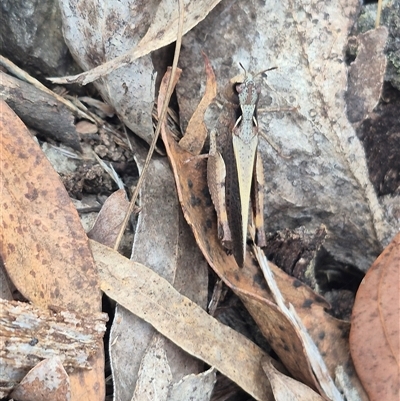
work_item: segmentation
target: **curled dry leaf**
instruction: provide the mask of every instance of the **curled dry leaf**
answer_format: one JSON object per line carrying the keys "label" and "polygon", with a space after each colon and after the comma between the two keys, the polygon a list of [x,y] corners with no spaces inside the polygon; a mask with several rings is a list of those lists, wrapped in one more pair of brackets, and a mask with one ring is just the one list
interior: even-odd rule
{"label": "curled dry leaf", "polygon": [[[167,130],[162,130],[162,135],[175,176],[179,196],[185,216],[194,233],[197,243],[211,266],[230,288],[239,296],[278,355],[294,377],[315,389],[319,388],[312,371],[299,335],[272,300],[258,266],[251,257],[248,249],[244,268],[240,269],[232,256],[228,256],[218,240],[216,215],[208,192],[206,176],[206,160],[194,157],[179,147]],[[277,281],[286,301],[294,305],[324,358],[330,373],[334,378],[336,366],[344,366],[349,372],[357,392],[363,397],[363,391],[349,361],[348,348],[346,340],[347,327],[324,312],[323,308],[328,307],[327,303],[298,281],[288,276],[278,268],[271,264]],[[160,96],[163,90],[163,84],[160,89]]]}
{"label": "curled dry leaf", "polygon": [[394,401],[399,399],[400,385],[400,328],[399,324],[400,318],[400,276],[399,272],[400,260],[400,234],[398,234],[370,268],[362,282],[358,290],[353,310],[350,337],[350,348],[352,357],[358,373],[371,401]]}
{"label": "curled dry leaf", "polygon": [[[98,284],[95,266],[86,235],[82,227],[77,213],[60,179],[24,125],[5,103],[0,102],[0,149],[2,209],[1,255],[10,278],[21,293],[35,305],[45,308],[51,305],[59,306],[75,311],[96,312],[101,311],[101,295]],[[103,350],[99,350],[91,361],[92,371],[77,371],[70,375],[71,383],[72,400],[97,400],[104,391],[104,359]]]}
{"label": "curled dry leaf", "polygon": [[147,321],[158,331],[187,352],[211,365],[235,382],[257,400],[269,400],[272,395],[261,366],[261,358],[268,357],[260,348],[240,334],[219,322],[208,314],[200,307],[178,292],[164,279],[145,266],[131,261],[112,250],[92,240],[91,248],[99,270],[102,290],[110,297],[139,317]]}

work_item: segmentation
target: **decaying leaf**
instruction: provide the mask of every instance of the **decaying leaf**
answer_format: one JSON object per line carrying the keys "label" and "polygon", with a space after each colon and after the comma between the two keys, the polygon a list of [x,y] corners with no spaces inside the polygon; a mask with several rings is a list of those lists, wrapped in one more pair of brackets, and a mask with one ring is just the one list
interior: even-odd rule
{"label": "decaying leaf", "polygon": [[[63,21],[63,30],[66,43],[78,64],[85,70],[89,70],[111,60],[136,46],[144,35],[151,24],[154,15],[157,9],[157,1],[140,2],[126,1],[109,2],[102,0],[92,0],[81,3],[76,1],[59,0]],[[103,99],[114,108],[117,114],[128,127],[147,142],[151,142],[153,131],[151,115],[154,101],[154,85],[155,79],[151,57],[147,55],[136,61],[126,65],[117,71],[113,71],[95,84]]]}
{"label": "decaying leaf", "polygon": [[[156,13],[155,10],[156,2],[151,4],[151,9],[147,8],[147,12],[151,11],[151,16],[144,14],[138,13],[140,18],[148,18],[146,21],[140,20],[146,27],[152,21],[146,34],[138,44],[137,46],[114,59],[87,72],[72,77],[56,78],[50,79],[56,83],[63,83],[80,82],[84,85],[108,74],[117,69],[132,63],[139,58],[142,58],[151,52],[161,48],[175,41],[177,37],[177,29],[179,17],[178,13],[179,9],[177,2],[172,2],[168,0],[164,0],[159,3]],[[191,1],[187,0],[185,6],[185,11],[183,33],[186,33],[204,19],[208,14],[221,0],[207,0]],[[83,9],[82,16],[83,20],[82,25],[87,28],[86,18],[88,18],[88,23],[90,23],[87,12],[101,12],[106,5],[101,2],[92,4],[88,3],[88,8]],[[67,20],[70,18],[69,3],[65,11]],[[60,5],[63,10],[63,0],[60,0]],[[128,25],[133,22],[127,21]],[[125,4],[129,7],[129,2]],[[117,33],[113,30],[112,34]],[[97,15],[93,16],[97,19]]]}
{"label": "decaying leaf", "polygon": [[[207,296],[207,266],[183,217],[177,197],[173,177],[167,159],[154,156],[150,163],[148,171],[140,192],[139,204],[140,210],[138,217],[134,242],[132,252],[132,259],[144,264],[169,281],[182,293],[205,308]],[[144,354],[156,332],[147,322],[136,316],[122,306],[117,305],[110,335],[110,343],[111,363],[114,380],[114,391],[118,399],[125,401],[129,401],[133,393]],[[168,341],[164,343],[165,351],[171,364],[173,382],[177,382],[189,373],[198,373],[201,369],[199,362]],[[147,150],[135,141],[132,145],[134,149],[136,161],[141,174]]]}
{"label": "decaying leaf", "polygon": [[71,401],[71,395],[69,378],[59,357],[52,357],[52,358],[44,360],[36,365],[24,378],[19,385],[15,388],[10,396],[14,399],[21,401],[40,401],[44,400],[61,401]]}
{"label": "decaying leaf", "polygon": [[199,155],[203,147],[208,134],[207,128],[204,122],[205,113],[208,107],[215,97],[217,88],[214,72],[210,63],[210,62],[205,54],[204,55],[207,80],[204,95],[189,122],[184,136],[179,143],[182,148],[194,155]]}
{"label": "decaying leaf", "polygon": [[188,400],[199,401],[209,401],[211,397],[214,387],[216,380],[216,372],[214,368],[211,368],[205,372],[196,375],[194,374],[186,376],[178,383],[174,383],[171,389],[168,397],[168,401],[184,401]]}
{"label": "decaying leaf", "polygon": [[146,267],[138,263],[130,261],[111,249],[92,241],[91,246],[102,283],[101,288],[110,297],[139,317],[145,320],[161,333],[187,352],[209,364],[234,381],[257,400],[268,400],[271,395],[270,389],[261,368],[261,358],[267,356],[260,348],[240,334],[219,322],[190,300],[175,290],[168,282]]}
{"label": "decaying leaf", "polygon": [[[218,84],[218,95],[231,78],[241,72],[240,62],[251,74],[275,65],[278,69],[268,73],[268,85],[260,76],[261,90],[258,116],[259,130],[267,135],[276,150],[261,138],[260,143],[265,174],[265,211],[266,231],[273,232],[287,228],[292,229],[304,225],[310,232],[325,224],[329,233],[324,246],[337,260],[354,265],[365,271],[397,230],[392,220],[388,221],[370,182],[363,149],[346,115],[345,91],[347,87],[347,73],[344,54],[350,29],[353,25],[359,2],[355,0],[344,2],[326,2],[295,0],[261,3],[255,0],[248,1],[239,8],[235,0],[224,0],[198,25],[183,38],[180,66],[184,72],[177,88],[181,122],[185,128],[200,100],[199,88],[204,83],[201,51],[205,51],[213,66]],[[206,123],[209,131],[214,127],[217,116],[209,111]],[[270,105],[276,109],[292,107],[296,111],[268,112]]]}
{"label": "decaying leaf", "polygon": [[400,276],[399,272],[400,260],[400,234],[398,234],[370,268],[362,282],[358,290],[353,310],[350,337],[350,346],[351,354],[359,376],[369,396],[371,401],[388,400],[398,400],[400,392],[400,329],[399,325],[400,317]]}
{"label": "decaying leaf", "polygon": [[[60,179],[24,125],[5,103],[0,102],[0,147],[2,210],[1,255],[10,278],[21,293],[35,305],[44,308],[54,305],[78,312],[82,311],[96,313],[101,311],[101,297],[95,266],[86,235],[82,227],[78,216]],[[96,400],[104,394],[104,356],[102,348],[89,360],[92,370],[78,371],[71,374],[71,400]]]}
{"label": "decaying leaf", "polygon": [[142,359],[141,365],[138,374],[138,378],[133,396],[131,401],[150,401],[154,400],[161,401],[166,401],[172,380],[172,375],[164,347],[164,338],[157,336],[150,343]]}

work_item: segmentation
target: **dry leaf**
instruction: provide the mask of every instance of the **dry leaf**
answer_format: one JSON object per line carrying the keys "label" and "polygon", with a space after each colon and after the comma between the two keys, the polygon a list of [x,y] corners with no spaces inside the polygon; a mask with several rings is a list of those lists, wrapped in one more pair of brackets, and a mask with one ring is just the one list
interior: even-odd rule
{"label": "dry leaf", "polygon": [[[181,123],[185,127],[200,100],[199,87],[204,84],[201,50],[205,52],[213,65],[218,84],[219,95],[232,77],[242,72],[239,63],[252,73],[274,66],[279,67],[268,74],[268,83],[260,77],[261,91],[258,114],[259,127],[274,148],[261,138],[260,143],[265,174],[265,218],[267,231],[272,232],[287,228],[292,229],[303,225],[312,232],[324,224],[330,233],[323,246],[338,260],[357,266],[366,271],[383,247],[396,232],[395,222],[387,220],[370,181],[363,148],[346,116],[345,92],[347,87],[347,74],[344,52],[359,4],[358,0],[329,2],[294,0],[259,2],[255,0],[248,1],[240,7],[234,0],[223,0],[204,20],[183,38],[180,67],[185,71],[177,87]],[[209,132],[214,126],[218,116],[209,110],[207,124]],[[297,109],[291,112],[267,112],[270,106]]]}
{"label": "dry leaf", "polygon": [[129,203],[125,190],[121,189],[116,191],[108,197],[101,209],[97,217],[93,227],[88,233],[88,237],[107,246],[112,247],[114,246],[115,242],[126,212],[128,211]]}
{"label": "dry leaf", "polygon": [[[176,40],[179,15],[178,1],[163,0],[159,4],[152,23],[149,28],[146,34],[134,49],[127,51],[115,59],[97,67],[90,71],[72,77],[56,78],[50,79],[56,83],[63,83],[80,82],[84,85],[108,74],[117,69],[132,63],[139,58],[142,58],[153,51],[166,46]],[[197,0],[195,1],[185,0],[185,11],[183,33],[186,33],[204,19],[208,14],[221,0]],[[70,16],[69,4],[66,4],[65,13],[65,18],[69,20]],[[101,11],[102,5],[94,4],[94,12],[97,5]],[[60,0],[62,10],[64,6],[63,0]],[[149,20],[146,20],[144,25],[148,26]],[[82,13],[84,20],[88,16]],[[140,12],[138,17],[143,18],[143,16]],[[87,27],[86,21],[81,22]],[[152,7],[152,16],[154,12],[154,8]],[[124,23],[130,23],[130,21],[125,21]],[[93,16],[97,19],[97,15]],[[151,10],[147,9],[148,13]]]}
{"label": "dry leaf", "polygon": [[324,399],[314,391],[302,383],[295,380],[283,374],[277,370],[269,360],[262,361],[263,368],[271,384],[275,401],[323,401]]}
{"label": "dry leaf", "polygon": [[41,401],[45,400],[58,401],[71,401],[71,395],[69,378],[62,364],[61,360],[57,357],[52,357],[54,358],[46,359],[36,365],[25,377],[21,382],[13,391],[10,397],[20,401]]}
{"label": "dry leaf", "polygon": [[[135,237],[132,253],[132,259],[146,265],[173,284],[182,293],[200,305],[206,306],[208,274],[206,264],[182,215],[176,193],[173,176],[166,158],[154,156],[150,163],[149,169],[140,192],[139,205],[141,209],[137,221]],[[119,305],[117,306],[110,336],[110,343],[111,363],[114,381],[114,390],[117,398],[122,401],[127,401],[131,399],[144,353],[155,334],[154,329],[147,323]],[[189,373],[196,373],[202,370],[199,362],[168,341],[165,345],[165,351],[171,363],[171,369],[174,383]],[[131,144],[134,148],[136,162],[141,174],[147,150],[135,141]],[[128,349],[132,350],[132,354],[125,351]]]}
{"label": "dry leaf", "polygon": [[184,401],[188,400],[193,401],[209,401],[212,395],[213,390],[216,382],[216,373],[214,368],[210,368],[208,371],[195,375],[196,374],[189,375],[184,377],[180,382],[173,384],[173,385],[168,396],[168,401]]}
{"label": "dry leaf", "polygon": [[[66,42],[75,59],[84,70],[89,70],[111,60],[136,46],[146,32],[157,9],[157,2],[153,1],[143,3],[131,1],[108,2],[103,0],[92,0],[81,3],[67,0],[59,0],[63,21],[63,31]],[[152,140],[153,130],[151,114],[154,102],[154,87],[155,79],[151,57],[148,55],[136,61],[125,66],[117,71],[112,72],[101,80],[96,82],[95,85],[104,100],[115,109],[116,113],[129,128],[148,142]]]}
{"label": "dry leaf", "polygon": [[[84,70],[92,70],[76,76],[59,79],[52,79],[53,82],[60,83],[80,82],[84,84],[103,78],[95,83],[104,100],[114,107],[117,114],[128,127],[147,142],[151,143],[153,132],[151,113],[153,108],[155,93],[155,77],[153,65],[149,53],[167,45],[176,40],[178,24],[178,2],[169,0],[140,3],[132,1],[106,2],[104,0],[83,2],[78,8],[72,1],[59,0],[63,21],[64,36],[71,53]],[[205,17],[220,0],[202,0],[200,1],[186,1],[185,7],[184,34]]]}
{"label": "dry leaf", "polygon": [[[98,285],[96,270],[85,233],[80,223],[79,217],[60,179],[21,121],[4,102],[0,102],[0,149],[2,208],[1,255],[10,278],[21,293],[35,305],[46,308],[51,305],[60,306],[74,311],[97,312],[101,310],[101,295]],[[104,392],[104,359],[103,350],[99,350],[91,361],[92,371],[77,371],[70,375],[71,385],[72,401],[84,399],[96,401]]]}
{"label": "dry leaf", "polygon": [[147,349],[142,359],[141,365],[138,373],[138,377],[132,401],[166,401],[168,395],[169,387],[172,381],[172,376],[166,353],[164,347],[164,339],[161,337],[155,337]]}
{"label": "dry leaf", "polygon": [[207,128],[204,122],[205,113],[209,105],[214,99],[216,95],[217,87],[214,72],[207,56],[204,53],[205,66],[207,81],[204,95],[201,100],[189,122],[184,137],[180,140],[179,145],[184,149],[194,155],[199,155],[203,147],[208,134]]}
{"label": "dry leaf", "polygon": [[143,265],[130,261],[111,249],[91,240],[91,247],[102,281],[101,288],[107,295],[132,312],[149,323],[157,330],[187,352],[209,364],[234,381],[257,400],[268,400],[271,395],[270,389],[261,368],[261,358],[267,356],[260,348],[240,334],[220,323],[209,315],[200,307],[184,296],[180,294],[165,280]]}
{"label": "dry leaf", "polygon": [[400,234],[398,234],[370,268],[362,282],[358,290],[353,310],[350,337],[350,348],[352,357],[358,373],[371,401],[394,401],[399,399],[400,383],[400,365],[399,361],[400,349],[399,343],[400,335],[399,323],[400,319],[400,277],[399,273],[400,259]]}

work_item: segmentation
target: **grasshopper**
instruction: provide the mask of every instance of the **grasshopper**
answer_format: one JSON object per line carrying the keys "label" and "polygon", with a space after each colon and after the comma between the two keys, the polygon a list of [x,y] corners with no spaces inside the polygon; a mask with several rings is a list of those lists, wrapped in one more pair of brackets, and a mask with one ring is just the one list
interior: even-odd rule
{"label": "grasshopper", "polygon": [[263,195],[264,185],[263,168],[260,155],[258,151],[258,138],[257,105],[261,91],[260,85],[256,84],[252,75],[246,73],[243,80],[235,83],[234,87],[236,95],[230,101],[221,115],[219,122],[218,136],[215,130],[210,133],[210,149],[207,167],[207,179],[213,203],[217,213],[218,225],[218,235],[227,252],[232,253],[239,267],[243,267],[246,250],[250,200],[252,208],[254,225],[256,230],[255,239],[257,246],[266,246],[263,211]]}

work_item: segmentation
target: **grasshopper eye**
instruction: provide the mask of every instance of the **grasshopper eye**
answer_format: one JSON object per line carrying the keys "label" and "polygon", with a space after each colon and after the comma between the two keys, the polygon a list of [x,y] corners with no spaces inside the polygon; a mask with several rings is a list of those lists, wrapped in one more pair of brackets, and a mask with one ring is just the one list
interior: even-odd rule
{"label": "grasshopper eye", "polygon": [[242,82],[241,84],[237,84],[236,86],[236,90],[239,95],[243,90],[245,86]]}

